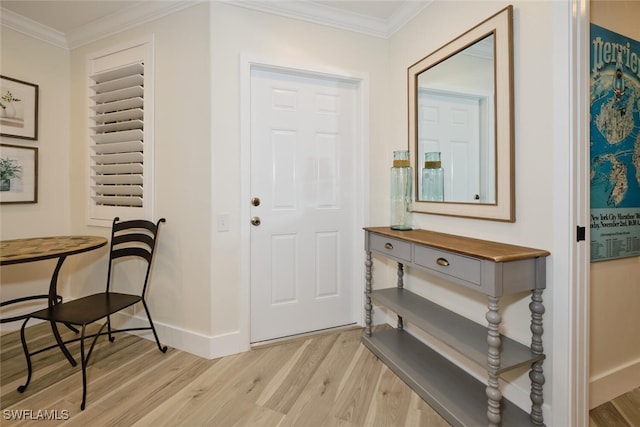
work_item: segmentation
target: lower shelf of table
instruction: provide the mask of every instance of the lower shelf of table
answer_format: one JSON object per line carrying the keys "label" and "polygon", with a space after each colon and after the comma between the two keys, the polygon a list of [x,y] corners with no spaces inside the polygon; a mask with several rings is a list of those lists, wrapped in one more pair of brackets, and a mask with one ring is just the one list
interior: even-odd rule
{"label": "lower shelf of table", "polygon": [[[459,367],[425,345],[407,332],[396,329],[374,332],[371,336],[363,336],[363,344],[367,347],[447,421],[454,426],[478,426],[487,425],[487,400],[485,392],[486,385],[471,376]],[[527,413],[503,397],[501,406],[503,426],[534,426]]]}

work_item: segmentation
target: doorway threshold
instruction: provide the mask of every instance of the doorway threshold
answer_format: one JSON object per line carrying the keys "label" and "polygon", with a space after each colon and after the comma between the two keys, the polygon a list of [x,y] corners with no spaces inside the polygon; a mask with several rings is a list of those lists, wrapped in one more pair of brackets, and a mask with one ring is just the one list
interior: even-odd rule
{"label": "doorway threshold", "polygon": [[253,349],[261,348],[293,341],[306,339],[313,336],[313,337],[358,329],[364,330],[364,328],[355,323],[323,329],[297,334],[282,337],[269,340],[255,342],[250,344],[250,348]]}

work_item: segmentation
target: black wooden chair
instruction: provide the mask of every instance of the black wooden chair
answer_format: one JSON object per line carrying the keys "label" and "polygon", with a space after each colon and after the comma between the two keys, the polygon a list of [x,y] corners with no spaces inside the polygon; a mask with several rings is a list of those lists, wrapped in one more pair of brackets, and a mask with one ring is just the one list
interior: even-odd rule
{"label": "black wooden chair", "polygon": [[[106,286],[106,291],[59,304],[31,313],[25,320],[21,328],[21,339],[27,363],[28,372],[25,384],[17,388],[20,393],[24,392],[29,384],[32,374],[31,356],[53,348],[58,348],[57,344],[31,352],[29,352],[25,336],[25,327],[31,318],[80,326],[80,338],[64,341],[64,344],[80,341],[80,352],[82,370],[83,392],[81,410],[85,409],[87,384],[86,377],[86,368],[97,339],[102,335],[109,335],[109,341],[114,342],[113,333],[140,330],[152,330],[159,350],[164,353],[168,348],[161,345],[150,314],[145,298],[160,225],[165,219],[161,219],[156,223],[144,220],[133,220],[120,222],[117,216],[113,222],[108,270]],[[123,258],[139,258],[146,261],[146,270],[140,293],[136,294],[117,293],[110,290],[116,263]],[[112,330],[110,316],[139,302],[143,304],[149,323],[147,327]],[[86,335],[86,326],[106,318],[106,322],[102,325],[97,333]],[[90,347],[85,355],[85,339],[94,337]],[[107,331],[103,332],[106,325]]]}

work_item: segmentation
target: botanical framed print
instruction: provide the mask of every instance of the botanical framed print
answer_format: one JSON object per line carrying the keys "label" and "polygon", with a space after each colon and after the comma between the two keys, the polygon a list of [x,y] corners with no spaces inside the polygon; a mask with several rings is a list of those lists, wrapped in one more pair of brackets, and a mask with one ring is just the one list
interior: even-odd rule
{"label": "botanical framed print", "polygon": [[38,177],[38,149],[35,147],[29,147],[6,144],[0,144],[0,204],[37,203]]}
{"label": "botanical framed print", "polygon": [[4,76],[0,76],[0,135],[17,138],[31,140],[37,140],[38,134],[38,85],[33,84]]}

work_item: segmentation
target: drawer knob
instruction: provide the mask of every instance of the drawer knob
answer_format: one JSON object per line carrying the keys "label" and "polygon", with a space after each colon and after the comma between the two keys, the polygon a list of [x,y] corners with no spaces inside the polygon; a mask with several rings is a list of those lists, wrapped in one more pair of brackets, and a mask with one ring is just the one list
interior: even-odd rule
{"label": "drawer knob", "polygon": [[391,243],[387,242],[388,243],[385,243],[384,247],[389,250],[392,250],[393,249],[393,245]]}
{"label": "drawer knob", "polygon": [[447,267],[449,264],[448,260],[447,260],[443,258],[438,258],[436,262],[437,262],[438,265]]}

